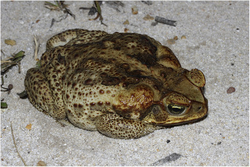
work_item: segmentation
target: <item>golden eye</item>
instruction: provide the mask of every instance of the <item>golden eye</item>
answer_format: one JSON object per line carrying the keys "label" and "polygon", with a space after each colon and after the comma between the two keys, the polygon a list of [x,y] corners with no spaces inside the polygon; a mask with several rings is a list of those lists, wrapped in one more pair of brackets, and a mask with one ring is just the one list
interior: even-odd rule
{"label": "golden eye", "polygon": [[167,107],[168,112],[171,114],[175,115],[179,115],[183,113],[185,111],[186,107],[184,106],[177,105],[173,104],[169,104]]}

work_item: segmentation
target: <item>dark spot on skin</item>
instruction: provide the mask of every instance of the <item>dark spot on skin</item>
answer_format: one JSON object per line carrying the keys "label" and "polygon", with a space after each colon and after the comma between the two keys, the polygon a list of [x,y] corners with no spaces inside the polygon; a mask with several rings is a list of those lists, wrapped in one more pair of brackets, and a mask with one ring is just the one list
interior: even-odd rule
{"label": "dark spot on skin", "polygon": [[106,105],[110,105],[110,102],[105,102]]}
{"label": "dark spot on skin", "polygon": [[60,41],[65,42],[66,42],[66,38],[65,40],[64,36],[58,36]]}
{"label": "dark spot on skin", "polygon": [[112,77],[108,76],[110,77],[104,77],[103,76],[102,81],[103,79],[102,84],[106,86],[116,85],[120,83],[120,79],[117,77]]}
{"label": "dark spot on skin", "polygon": [[104,91],[102,89],[98,92],[101,94],[104,94]]}
{"label": "dark spot on skin", "polygon": [[75,83],[73,83],[72,87],[74,87],[78,84]]}
{"label": "dark spot on skin", "polygon": [[165,72],[162,72],[160,73],[161,77],[165,78],[167,76]]}
{"label": "dark spot on skin", "polygon": [[157,90],[159,90],[158,86],[156,85],[154,85],[153,88]]}
{"label": "dark spot on skin", "polygon": [[93,106],[97,103],[91,102],[93,103],[90,103],[91,106]]}
{"label": "dark spot on skin", "polygon": [[139,77],[143,76],[142,75],[142,71],[140,70],[136,70],[132,71],[126,73],[130,76]]}
{"label": "dark spot on skin", "polygon": [[78,58],[79,56],[78,52],[77,54],[74,55],[74,58]]}
{"label": "dark spot on skin", "polygon": [[99,75],[103,78],[108,76],[107,73],[102,73]]}
{"label": "dark spot on skin", "polygon": [[75,102],[74,105],[75,108],[78,107],[78,106]]}
{"label": "dark spot on skin", "polygon": [[103,102],[99,101],[98,104],[99,105],[101,106],[102,104],[103,106]]}
{"label": "dark spot on skin", "polygon": [[92,79],[88,79],[85,81],[85,85],[91,85],[93,81]]}
{"label": "dark spot on skin", "polygon": [[122,68],[126,70],[128,70],[130,67],[128,63],[124,63],[121,65],[121,69]]}
{"label": "dark spot on skin", "polygon": [[66,64],[65,57],[63,56],[61,56],[60,52],[57,57],[57,59],[58,63],[66,65],[64,64]]}
{"label": "dark spot on skin", "polygon": [[79,108],[83,108],[83,105],[81,104],[78,105]]}
{"label": "dark spot on skin", "polygon": [[117,60],[113,58],[109,58],[108,61],[108,62],[115,63],[116,61]]}

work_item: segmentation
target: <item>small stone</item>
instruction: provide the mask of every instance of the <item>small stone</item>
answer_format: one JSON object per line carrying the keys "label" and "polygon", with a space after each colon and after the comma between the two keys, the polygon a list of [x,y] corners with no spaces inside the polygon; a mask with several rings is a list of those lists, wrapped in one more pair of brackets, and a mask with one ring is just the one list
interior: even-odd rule
{"label": "small stone", "polygon": [[186,39],[186,36],[184,35],[180,37],[182,38],[180,39]]}
{"label": "small stone", "polygon": [[227,90],[227,94],[231,94],[231,93],[235,92],[235,88],[233,87],[229,87]]}

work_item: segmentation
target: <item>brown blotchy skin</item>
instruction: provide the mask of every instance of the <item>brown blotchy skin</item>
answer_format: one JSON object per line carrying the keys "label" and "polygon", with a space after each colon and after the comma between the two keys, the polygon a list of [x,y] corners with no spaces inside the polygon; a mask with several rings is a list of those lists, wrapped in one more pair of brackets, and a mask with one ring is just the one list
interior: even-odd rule
{"label": "brown blotchy skin", "polygon": [[203,94],[202,88],[205,86],[205,78],[202,72],[196,69],[190,71],[183,69],[172,51],[146,35],[131,33],[120,33],[108,34],[102,31],[91,31],[80,29],[68,30],[52,37],[47,43],[47,51],[42,55],[41,62],[41,69],[33,68],[28,71],[25,80],[25,87],[29,97],[30,102],[39,110],[49,115],[58,120],[67,119],[74,125],[80,128],[88,130],[97,130],[101,133],[110,137],[128,139],[141,137],[163,127],[177,125],[197,121],[204,118],[207,114],[207,101]]}

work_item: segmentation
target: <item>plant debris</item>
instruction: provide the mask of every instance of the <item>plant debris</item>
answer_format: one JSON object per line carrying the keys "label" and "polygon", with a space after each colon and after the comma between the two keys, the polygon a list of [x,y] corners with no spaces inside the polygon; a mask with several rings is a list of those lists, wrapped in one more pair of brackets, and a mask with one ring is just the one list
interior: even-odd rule
{"label": "plant debris", "polygon": [[9,107],[8,106],[6,102],[3,102],[4,99],[2,99],[1,104],[1,109],[5,109]]}
{"label": "plant debris", "polygon": [[12,137],[14,145],[14,146],[16,149],[18,155],[21,159],[24,165],[27,166],[24,160],[20,154],[17,148],[17,147],[14,135],[12,125],[12,123],[10,124]]}
{"label": "plant debris", "polygon": [[148,14],[142,19],[147,20],[153,20],[155,18],[153,17]]}
{"label": "plant debris", "polygon": [[[8,85],[8,88],[3,87],[3,83],[1,86],[1,89],[2,87],[1,92],[7,92],[9,95],[12,89],[13,89],[13,85],[11,84]],[[3,77],[2,80],[3,82]]]}
{"label": "plant debris", "polygon": [[172,26],[176,26],[177,25],[176,21],[172,20],[168,20],[168,19],[162,17],[156,16],[155,19],[155,21],[160,23],[165,24]]}
{"label": "plant debris", "polygon": [[151,166],[161,166],[166,165],[166,163],[173,161],[175,161],[181,157],[182,155],[181,154],[173,153],[174,154],[170,154],[170,155],[163,158],[157,161],[150,165]]}
{"label": "plant debris", "polygon": [[26,129],[31,130],[32,126],[32,124],[28,124],[26,127]]}
{"label": "plant debris", "polygon": [[5,40],[5,44],[13,46],[16,45],[16,41],[15,40],[7,39]]}
{"label": "plant debris", "polygon": [[100,23],[106,26],[107,26],[107,25],[103,23],[103,19],[101,11],[101,7],[99,6],[103,3],[99,1],[94,1],[94,6],[91,8],[81,7],[78,9],[83,9],[83,10],[87,9],[91,9],[94,10],[92,8],[94,7],[96,12],[95,13],[97,12],[97,16],[93,19],[88,19],[91,20],[97,20],[99,17],[99,20],[102,22]]}
{"label": "plant debris", "polygon": [[[19,51],[19,52],[13,55],[5,60],[1,60],[1,75],[4,75],[8,70],[14,66],[18,65],[19,69],[19,74],[20,72],[20,63],[23,58],[24,58],[25,54],[25,52],[23,51]],[[2,53],[4,54],[3,51]]]}
{"label": "plant debris", "polygon": [[127,20],[122,23],[125,25],[129,24],[129,21]]}
{"label": "plant debris", "polygon": [[63,3],[66,1],[55,1],[55,4],[51,3],[47,1],[45,1],[44,6],[49,9],[52,10],[63,11],[64,14],[58,18],[60,19],[58,20],[57,20],[53,18],[51,24],[50,29],[53,26],[54,22],[59,22],[66,19],[68,15],[72,16],[75,20],[75,15],[67,8],[69,5]]}
{"label": "plant debris", "polygon": [[40,45],[38,41],[36,36],[32,37],[34,38],[35,47],[34,56],[35,60],[38,61],[39,61],[38,56],[39,47]]}
{"label": "plant debris", "polygon": [[60,11],[61,10],[60,6],[64,7],[62,8],[66,8],[70,5],[64,4],[64,2],[60,4],[59,3],[61,2],[55,1],[56,4],[50,3],[52,2],[45,1],[44,6],[49,9],[52,10]]}
{"label": "plant debris", "polygon": [[21,99],[25,99],[28,98],[28,94],[27,94],[26,90],[22,91],[24,92],[18,93],[17,94]]}
{"label": "plant debris", "polygon": [[86,7],[80,7],[79,9],[85,10],[89,10],[88,15],[92,15],[91,16],[95,14],[97,11],[97,10],[94,6],[90,8]]}
{"label": "plant debris", "polygon": [[110,7],[114,9],[118,12],[122,12],[119,10],[119,7],[124,7],[125,6],[123,2],[119,1],[105,1],[106,4]]}
{"label": "plant debris", "polygon": [[[3,75],[10,69],[14,66],[17,65],[18,65],[19,73],[21,72],[20,68],[20,63],[24,56],[25,56],[24,51],[19,51],[19,52],[13,55],[5,60],[1,60],[1,81],[2,79],[1,88],[1,92],[7,92],[9,95],[12,89],[13,89],[13,85],[11,84],[9,84],[7,88],[2,86],[4,85],[4,82]],[[7,103],[2,100],[1,103],[1,108],[3,109],[8,107]],[[2,54],[4,54],[2,50],[1,49]]]}
{"label": "plant debris", "polygon": [[136,15],[137,13],[138,15],[138,8],[135,6],[133,6],[132,9],[132,14]]}
{"label": "plant debris", "polygon": [[152,5],[153,4],[152,1],[141,1],[144,3],[148,5]]}

